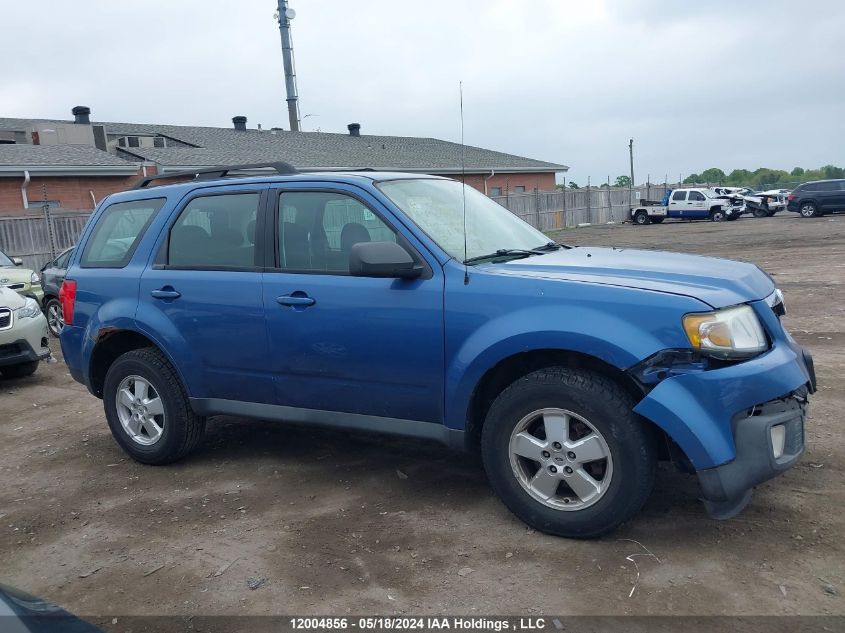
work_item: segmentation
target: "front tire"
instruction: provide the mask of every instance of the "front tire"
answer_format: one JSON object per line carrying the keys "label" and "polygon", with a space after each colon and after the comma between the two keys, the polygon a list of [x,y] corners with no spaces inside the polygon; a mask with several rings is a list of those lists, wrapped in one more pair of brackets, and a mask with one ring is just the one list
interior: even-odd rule
{"label": "front tire", "polygon": [[7,366],[0,368],[0,373],[6,378],[22,378],[32,375],[37,369],[40,361],[31,361],[28,362]]}
{"label": "front tire", "polygon": [[175,462],[191,452],[201,440],[205,427],[205,418],[194,414],[178,374],[163,354],[155,348],[144,348],[124,353],[111,365],[106,375],[103,394],[104,409],[110,429],[117,443],[134,459],[142,463],[159,465]]}
{"label": "front tire", "polygon": [[724,211],[720,209],[716,209],[710,212],[710,220],[714,222],[719,222],[724,221],[726,216]]}
{"label": "front tire", "polygon": [[656,464],[656,448],[653,433],[633,412],[634,400],[614,382],[596,372],[560,367],[554,367],[533,372],[511,384],[492,404],[482,430],[482,458],[492,488],[507,507],[525,523],[548,534],[577,538],[595,538],[610,532],[635,515],[644,504],[653,486]]}

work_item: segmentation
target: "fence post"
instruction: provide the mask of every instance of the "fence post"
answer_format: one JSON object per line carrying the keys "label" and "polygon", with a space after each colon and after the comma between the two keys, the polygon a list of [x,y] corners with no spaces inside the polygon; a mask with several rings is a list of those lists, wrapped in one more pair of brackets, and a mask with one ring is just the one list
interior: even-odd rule
{"label": "fence post", "polygon": [[567,225],[566,218],[566,203],[567,191],[565,181],[564,182],[564,188],[562,192],[563,197],[562,198],[562,212],[563,218],[562,222],[564,229]]}

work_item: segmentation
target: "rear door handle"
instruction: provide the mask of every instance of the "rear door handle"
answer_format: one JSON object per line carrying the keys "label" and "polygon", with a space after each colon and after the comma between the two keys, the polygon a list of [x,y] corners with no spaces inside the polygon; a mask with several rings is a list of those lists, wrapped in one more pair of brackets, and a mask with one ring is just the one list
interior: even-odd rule
{"label": "rear door handle", "polygon": [[314,305],[316,303],[315,299],[308,296],[298,291],[290,295],[285,295],[277,297],[276,300],[281,306],[306,307]]}
{"label": "rear door handle", "polygon": [[180,293],[171,287],[166,286],[162,289],[154,290],[150,293],[153,298],[160,299],[175,299],[180,297],[182,293]]}

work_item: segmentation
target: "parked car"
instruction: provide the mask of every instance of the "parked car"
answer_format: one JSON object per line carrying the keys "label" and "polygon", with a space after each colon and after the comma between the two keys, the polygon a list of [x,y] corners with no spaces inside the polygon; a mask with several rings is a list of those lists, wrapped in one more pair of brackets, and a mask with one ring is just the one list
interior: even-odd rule
{"label": "parked car", "polygon": [[596,537],[636,515],[650,493],[659,457],[670,458],[697,475],[707,510],[714,517],[730,517],[747,505],[753,487],[795,465],[804,449],[804,423],[808,394],[816,389],[811,357],[782,327],[783,300],[771,277],[752,264],[690,255],[598,247],[568,247],[556,243],[474,189],[441,177],[378,172],[304,173],[277,164],[278,176],[238,176],[237,167],[208,170],[192,181],[154,186],[168,177],[146,178],[134,190],[110,195],[96,208],[73,254],[60,294],[65,321],[60,340],[70,374],[102,402],[116,442],[139,463],[164,464],[183,458],[199,444],[208,417],[222,414],[426,438],[460,449],[479,448],[492,489],[519,518],[541,531],[571,537]]}
{"label": "parked car", "polygon": [[62,316],[61,305],[59,298],[59,290],[66,274],[67,264],[73,250],[73,246],[65,250],[54,259],[43,266],[41,270],[41,283],[44,295],[43,302],[43,309],[48,321],[48,328],[53,337],[58,337],[64,324]]}
{"label": "parked car", "polygon": [[0,374],[8,378],[26,377],[36,371],[40,360],[48,358],[50,354],[46,320],[37,302],[32,297],[24,297],[6,287],[0,287]]}
{"label": "parked car", "polygon": [[708,219],[712,221],[736,220],[742,213],[741,208],[733,206],[730,201],[719,197],[712,190],[704,188],[684,188],[667,191],[659,205],[644,204],[631,209],[631,219],[634,225],[643,225],[651,223],[661,223],[665,218],[692,219]]}
{"label": "parked car", "polygon": [[819,217],[830,212],[841,211],[845,210],[845,179],[806,182],[796,187],[787,197],[788,211],[795,212],[806,218]]}
{"label": "parked car", "polygon": [[0,622],[4,633],[102,633],[102,630],[75,616],[50,601],[30,595],[16,588],[0,584]]}
{"label": "parked car", "polygon": [[30,269],[23,268],[23,261],[17,257],[9,257],[0,250],[0,287],[6,287],[26,297],[34,298],[41,306],[43,299],[43,291],[41,285],[41,281],[37,273]]}

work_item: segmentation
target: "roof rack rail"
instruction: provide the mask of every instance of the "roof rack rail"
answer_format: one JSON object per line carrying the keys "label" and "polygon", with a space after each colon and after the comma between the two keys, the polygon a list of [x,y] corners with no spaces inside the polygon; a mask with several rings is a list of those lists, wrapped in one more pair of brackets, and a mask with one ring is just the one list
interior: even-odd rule
{"label": "roof rack rail", "polygon": [[196,170],[189,170],[145,177],[139,180],[134,184],[133,189],[148,188],[154,181],[190,177],[195,180],[208,180],[228,177],[232,172],[261,169],[274,169],[278,175],[290,175],[300,173],[295,167],[285,162],[271,162],[267,163],[261,163],[213,167]]}

